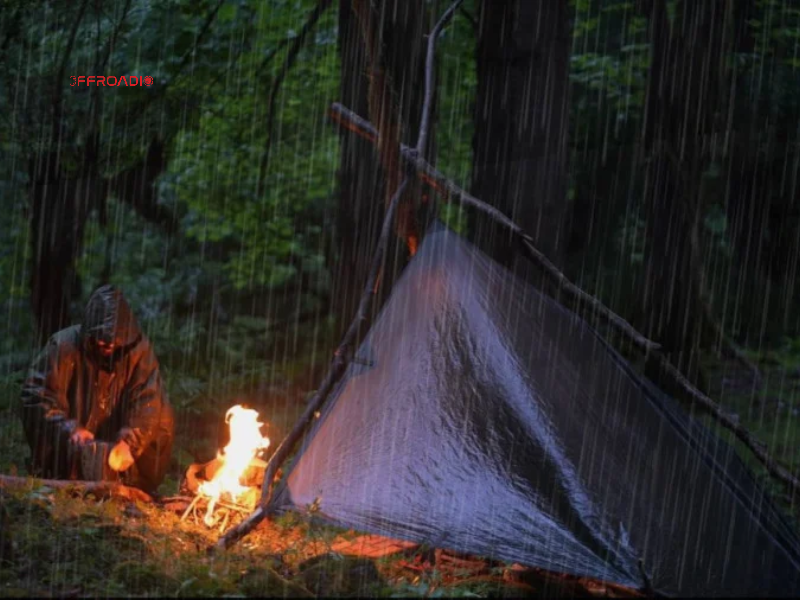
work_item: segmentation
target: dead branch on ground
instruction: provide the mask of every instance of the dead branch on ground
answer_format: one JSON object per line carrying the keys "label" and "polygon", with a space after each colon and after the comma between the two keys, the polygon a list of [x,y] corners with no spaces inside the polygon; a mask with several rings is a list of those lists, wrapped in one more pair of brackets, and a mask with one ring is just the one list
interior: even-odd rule
{"label": "dead branch on ground", "polygon": [[153,499],[149,494],[137,488],[126,486],[120,483],[104,481],[62,480],[42,479],[5,475],[0,475],[0,489],[7,489],[33,487],[46,487],[55,489],[72,491],[82,496],[93,494],[99,498],[120,498],[131,501],[138,501],[152,503]]}

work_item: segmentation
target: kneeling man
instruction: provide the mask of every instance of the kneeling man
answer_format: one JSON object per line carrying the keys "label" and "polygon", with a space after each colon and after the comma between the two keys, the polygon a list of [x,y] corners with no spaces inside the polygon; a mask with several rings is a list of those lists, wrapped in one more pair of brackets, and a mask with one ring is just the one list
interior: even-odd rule
{"label": "kneeling man", "polygon": [[[159,370],[159,364],[148,339],[141,330],[128,304],[119,290],[108,284],[94,291],[87,304],[82,322],[55,333],[32,367],[23,385],[21,411],[26,437],[32,452],[29,468],[33,476],[60,479],[114,479],[151,493],[155,491],[163,480],[169,463],[174,435],[174,413],[168,401]],[[96,460],[97,456],[102,461],[97,469]]]}

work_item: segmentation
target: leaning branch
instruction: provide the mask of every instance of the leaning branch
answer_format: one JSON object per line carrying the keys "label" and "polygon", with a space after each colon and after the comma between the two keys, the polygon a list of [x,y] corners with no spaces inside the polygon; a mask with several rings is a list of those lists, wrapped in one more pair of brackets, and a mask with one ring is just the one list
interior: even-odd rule
{"label": "leaning branch", "polygon": [[[570,282],[563,273],[535,248],[532,238],[527,235],[503,213],[469,194],[439,172],[412,149],[404,145],[401,149],[401,155],[417,172],[422,179],[449,201],[462,202],[480,210],[521,238],[524,250],[530,259],[541,267],[557,284],[571,302],[573,310],[582,305],[587,306],[608,325],[631,341],[634,345],[645,353],[656,351],[660,346],[642,335],[626,321],[606,307],[599,301]],[[371,124],[340,104],[334,103],[331,108],[330,117],[344,128],[370,141],[375,141],[377,133]]]}
{"label": "leaning branch", "polygon": [[471,25],[474,31],[478,31],[478,23],[475,17],[468,11],[462,7],[459,12],[463,16],[464,16]]}
{"label": "leaning branch", "polygon": [[0,489],[34,488],[45,487],[53,489],[68,490],[80,495],[93,494],[99,498],[120,498],[128,500],[145,502],[149,503],[153,501],[152,497],[144,491],[115,482],[101,481],[62,480],[40,479],[6,475],[0,475]]}
{"label": "leaning branch", "polygon": [[687,400],[700,407],[710,414],[717,422],[730,431],[754,454],[772,476],[783,483],[791,493],[800,491],[800,480],[789,471],[780,465],[769,453],[766,444],[760,441],[740,423],[737,415],[728,412],[723,409],[713,400],[701,392],[688,381],[679,370],[669,363],[661,353],[654,353],[650,358],[655,361],[655,365],[662,375],[666,375],[681,387]]}
{"label": "leaning branch", "polygon": [[757,365],[750,360],[725,331],[721,322],[714,313],[705,271],[700,253],[700,246],[697,220],[695,219],[691,226],[690,248],[692,276],[697,290],[698,300],[702,308],[704,324],[714,337],[714,342],[718,349],[718,353],[727,358],[738,361],[742,366],[752,373],[754,388],[760,388],[763,382],[760,370]]}
{"label": "leaning branch", "polygon": [[[728,429],[751,450],[772,476],[779,480],[793,492],[800,492],[800,480],[782,466],[767,452],[767,448],[740,424],[737,416],[725,410],[695,387],[672,365],[660,351],[659,346],[642,335],[621,317],[610,310],[599,301],[576,286],[535,247],[533,239],[503,213],[469,194],[436,170],[413,150],[403,145],[401,154],[407,164],[444,197],[445,201],[458,201],[479,210],[506,228],[517,237],[526,256],[552,278],[561,292],[565,293],[574,310],[582,304],[588,306],[594,313],[644,353],[647,360],[652,362],[662,373],[678,385],[682,392],[683,399],[702,408],[724,427]],[[341,105],[335,103],[331,109],[331,118],[348,130],[355,132],[367,139],[375,139],[375,130],[372,125]]]}
{"label": "leaning branch", "polygon": [[426,147],[428,131],[431,113],[431,107],[433,95],[434,57],[435,59],[435,44],[439,35],[444,27],[452,18],[458,8],[462,4],[463,0],[456,0],[442,16],[436,24],[428,39],[425,72],[426,77],[425,82],[425,93],[421,121],[419,129],[419,135],[416,149],[419,155],[424,158],[424,148]]}
{"label": "leaning branch", "polygon": [[[216,548],[224,550],[249,533],[267,516],[274,489],[274,481],[278,468],[283,464],[317,412],[323,404],[352,361],[353,354],[352,350],[356,340],[358,331],[366,320],[373,299],[376,294],[392,227],[402,197],[409,181],[409,169],[397,187],[389,201],[368,276],[355,316],[336,351],[330,368],[322,383],[291,431],[283,440],[270,459],[266,467],[262,489],[262,497],[258,507],[245,521],[230,530],[218,540]],[[426,122],[429,118],[430,102],[424,106],[421,122]],[[363,31],[369,48],[371,30]],[[373,72],[381,73],[373,62]],[[434,67],[431,60],[426,68],[430,70]],[[377,56],[372,54],[370,62],[377,60]],[[431,82],[433,77],[427,76],[425,82]],[[423,133],[420,129],[419,140],[423,139]],[[458,6],[462,0],[456,0],[454,6]],[[374,139],[379,138],[376,132]]]}
{"label": "leaning branch", "polygon": [[115,48],[117,40],[124,24],[129,14],[132,3],[132,0],[126,0],[122,10],[122,16],[107,41],[104,51],[104,55],[101,63],[98,69],[98,73],[104,73],[111,55],[111,54]]}

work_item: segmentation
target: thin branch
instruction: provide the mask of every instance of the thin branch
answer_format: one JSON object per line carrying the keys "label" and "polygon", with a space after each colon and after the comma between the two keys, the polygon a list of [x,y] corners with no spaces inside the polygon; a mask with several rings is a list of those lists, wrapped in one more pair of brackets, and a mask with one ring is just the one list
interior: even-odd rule
{"label": "thin branch", "polygon": [[22,13],[21,3],[16,6],[14,12],[7,21],[8,25],[7,32],[2,44],[0,44],[0,58],[4,58],[11,41],[16,35],[22,31],[21,26],[20,28]]}
{"label": "thin branch", "polygon": [[790,492],[800,492],[800,480],[779,464],[768,452],[767,445],[754,437],[739,421],[739,417],[722,409],[719,405],[692,385],[673,365],[669,363],[661,353],[655,353],[649,358],[654,361],[659,370],[678,384],[693,403],[705,409],[716,421],[735,434],[735,436],[747,446],[765,467],[770,474],[788,487]]}
{"label": "thin branch", "polygon": [[[242,42],[238,47],[233,58],[229,60],[227,69],[217,69],[216,74],[203,85],[203,89],[207,90],[216,86],[238,62],[244,52],[245,46]],[[257,72],[261,73],[266,71],[268,66],[274,59],[297,35],[283,37],[266,55],[258,67]],[[210,106],[206,107],[210,114],[220,119],[225,113],[225,105],[218,107]]]}
{"label": "thin branch", "polygon": [[[360,26],[368,67],[367,71],[369,82],[367,96],[369,115],[377,125],[377,153],[386,179],[384,203],[387,207],[398,186],[402,175],[402,160],[400,153],[402,126],[399,114],[399,110],[395,110],[393,98],[397,96],[390,76],[383,64],[380,29],[376,24],[375,12],[369,0],[352,0],[352,10]],[[395,225],[396,235],[405,241],[410,255],[415,255],[419,237],[413,211],[413,205],[404,201],[398,211],[398,215]]]}
{"label": "thin branch", "polygon": [[[470,195],[437,171],[413,150],[404,146],[401,151],[402,156],[415,171],[449,202],[458,201],[477,209],[505,227],[518,238],[527,257],[544,270],[575,305],[583,303],[590,307],[593,312],[645,354],[646,359],[653,362],[661,372],[677,384],[681,389],[685,400],[706,410],[715,420],[735,434],[753,453],[774,477],[782,482],[792,491],[800,491],[800,481],[786,469],[780,466],[768,453],[765,446],[740,424],[737,416],[724,410],[715,402],[690,383],[661,353],[657,344],[647,339],[622,318],[607,308],[599,301],[570,282],[535,246],[531,237],[499,210]],[[330,114],[334,121],[346,123],[346,128],[357,133],[364,132],[366,138],[374,137],[375,131],[372,125],[339,104],[333,104]]]}
{"label": "thin branch", "polygon": [[[89,114],[90,122],[86,146],[83,153],[84,173],[89,178],[96,176],[98,168],[98,159],[100,151],[100,122],[102,118],[103,106],[103,99],[99,85],[92,90]],[[95,71],[99,74],[105,72],[111,54],[123,25],[128,16],[133,0],[126,0],[121,17],[106,41],[101,60],[99,48],[96,54],[96,62]],[[98,14],[97,27],[98,43],[100,35],[100,21],[101,7],[98,2],[96,9]]]}
{"label": "thin branch", "polygon": [[[539,266],[556,284],[561,292],[565,292],[573,309],[577,314],[579,305],[585,305],[599,318],[624,337],[645,354],[659,350],[660,345],[644,336],[622,317],[604,305],[598,300],[575,285],[540,251],[534,246],[532,238],[513,225],[519,230],[514,231],[521,239],[524,251],[530,260]],[[469,198],[464,198],[465,203],[488,213],[485,209],[477,204],[482,202],[470,196]]]}
{"label": "thin branch", "polygon": [[281,39],[275,47],[270,50],[259,65],[259,71],[264,72],[275,57],[282,50],[294,39],[298,36],[294,36],[287,36]]}
{"label": "thin branch", "polygon": [[268,108],[266,126],[266,138],[260,162],[256,194],[259,199],[263,196],[269,160],[277,97],[284,79],[294,64],[307,36],[311,32],[318,21],[331,4],[331,0],[320,0],[311,13],[300,32],[292,41],[282,66],[272,85],[268,102]]}
{"label": "thin branch", "polygon": [[190,513],[194,510],[196,506],[199,502],[202,496],[198,493],[194,497],[190,504],[187,507],[185,511],[180,518],[181,522],[186,520]]}
{"label": "thin branch", "polygon": [[132,0],[127,0],[123,8],[122,15],[108,40],[106,45],[103,59],[98,72],[100,73],[104,72],[106,67],[107,67],[110,56],[116,44],[116,42],[123,25],[127,18],[132,4]]}
{"label": "thin branch", "polygon": [[173,85],[182,78],[183,72],[192,57],[193,58],[202,40],[208,32],[225,0],[219,0],[212,10],[208,14],[201,29],[198,34],[191,49],[187,50],[184,54],[175,74],[165,85],[156,88],[153,93],[147,95],[146,99],[134,110],[126,116],[126,121],[131,122],[141,116],[152,103],[165,97],[166,91]]}
{"label": "thin branch", "polygon": [[[99,128],[103,107],[100,86],[94,86],[91,91],[88,115],[89,122],[86,139],[82,153],[82,173],[87,180],[92,181],[97,176],[100,139]],[[99,74],[104,72],[105,66],[101,60],[100,40],[101,34],[102,5],[101,0],[95,0],[95,15],[96,35],[94,72]],[[94,193],[90,204],[95,204]]]}
{"label": "thin branch", "polygon": [[219,0],[219,1],[207,16],[205,21],[193,44],[192,48],[183,55],[181,62],[178,67],[178,71],[175,77],[161,89],[164,90],[171,84],[181,77],[184,69],[188,63],[194,56],[196,51],[199,46],[201,41],[206,35],[214,21],[225,0]]}
{"label": "thin branch", "polygon": [[214,546],[210,546],[207,550],[210,555],[219,550],[225,550],[229,548],[256,528],[261,521],[267,516],[267,509],[264,504],[260,504],[250,515],[237,526],[231,529],[221,537]]}
{"label": "thin branch", "polygon": [[698,219],[694,218],[691,228],[690,245],[691,265],[692,275],[697,289],[698,301],[701,305],[703,316],[704,324],[711,332],[715,339],[715,343],[718,347],[718,353],[727,358],[735,360],[752,373],[754,388],[762,388],[763,380],[760,370],[757,365],[750,360],[725,331],[721,322],[714,313],[703,262],[700,252],[700,244],[698,232]]}
{"label": "thin branch", "polygon": [[433,84],[435,49],[435,45],[438,37],[444,27],[450,20],[464,0],[456,0],[447,10],[442,16],[436,24],[428,39],[425,73],[426,77],[425,82],[425,93],[421,120],[419,128],[419,135],[416,150],[419,155],[424,158],[424,150],[427,140],[434,86]]}
{"label": "thin branch", "polygon": [[[233,59],[229,60],[227,70],[217,70],[216,74],[204,85],[204,89],[210,89],[217,85],[220,81],[237,63],[244,51],[244,44],[239,44]],[[279,41],[276,46],[269,51],[258,67],[257,72],[261,73],[266,72],[268,66],[281,50],[282,50],[297,36],[286,36]],[[226,104],[218,107],[210,106],[206,108],[215,118],[221,118],[225,113]]]}
{"label": "thin branch", "polygon": [[69,58],[70,58],[79,27],[83,19],[89,0],[84,0],[81,6],[77,17],[70,32],[68,43],[61,61],[57,77],[58,87],[59,90],[63,88],[63,80]]}

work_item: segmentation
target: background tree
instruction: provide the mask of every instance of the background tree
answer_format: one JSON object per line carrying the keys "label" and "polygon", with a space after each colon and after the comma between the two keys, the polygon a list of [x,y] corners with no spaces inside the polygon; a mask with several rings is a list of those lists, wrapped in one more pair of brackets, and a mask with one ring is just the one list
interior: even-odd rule
{"label": "background tree", "polygon": [[726,32],[730,25],[730,3],[723,0],[712,2],[676,2],[674,20],[670,21],[665,0],[653,2],[651,21],[651,60],[643,129],[645,158],[644,197],[647,214],[646,273],[644,306],[649,319],[649,335],[660,342],[679,368],[696,381],[698,352],[706,316],[703,311],[702,259],[697,238],[701,207],[700,186],[704,165],[703,148],[709,137],[718,130],[727,97]]}
{"label": "background tree", "polygon": [[[340,318],[340,327],[346,328],[360,297],[383,219],[387,187],[397,187],[396,174],[387,173],[373,144],[356,136],[344,135],[341,140],[340,166],[338,172],[337,239],[338,258],[336,272],[335,312]],[[431,3],[423,0],[383,0],[370,6],[381,49],[378,59],[386,74],[391,90],[391,97],[381,99],[400,127],[400,140],[407,145],[414,142],[422,111],[424,88],[425,46],[420,42],[432,26]],[[340,90],[341,102],[367,119],[370,114],[370,75],[367,66],[365,41],[351,0],[340,0],[339,11]],[[383,298],[408,257],[408,250],[403,248],[402,239],[394,238],[387,259],[387,268],[380,290]],[[430,135],[428,156],[434,157],[435,135]],[[407,198],[413,198],[422,192],[415,187],[407,192]]]}
{"label": "background tree", "polygon": [[[480,5],[477,23],[477,65],[478,85],[475,101],[472,184],[471,193],[497,207],[535,237],[538,248],[556,264],[563,265],[568,210],[569,58],[571,44],[569,7],[567,1],[537,2],[484,0]],[[511,240],[499,230],[487,225],[486,230],[478,233],[479,238],[489,239],[488,248],[492,248],[501,261],[510,264],[516,253]]]}

